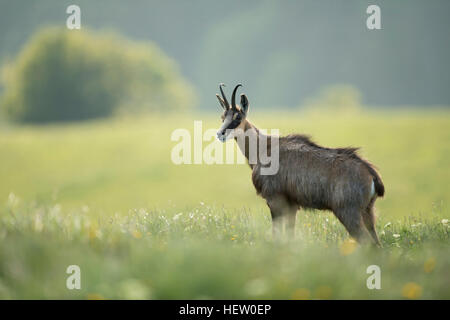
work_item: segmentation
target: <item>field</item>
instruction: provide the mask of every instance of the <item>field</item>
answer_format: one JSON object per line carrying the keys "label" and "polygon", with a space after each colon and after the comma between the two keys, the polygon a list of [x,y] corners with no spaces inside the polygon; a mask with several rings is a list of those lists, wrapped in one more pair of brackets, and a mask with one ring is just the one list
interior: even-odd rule
{"label": "field", "polygon": [[[330,146],[362,146],[361,154],[378,166],[386,188],[386,197],[377,201],[378,229],[384,249],[357,246],[330,212],[299,212],[297,219],[297,238],[293,241],[272,242],[270,215],[263,200],[255,195],[247,165],[174,165],[171,160],[171,150],[176,143],[170,139],[173,129],[184,128],[193,131],[193,120],[203,120],[203,130],[219,126],[219,114],[165,115],[95,121],[78,124],[35,126],[16,126],[1,124],[0,132],[0,298],[125,299],[202,299],[206,298],[331,299],[450,298],[449,194],[450,168],[450,112],[441,110],[421,111],[406,109],[399,111],[366,111],[348,115],[290,112],[267,114],[262,111],[250,110],[250,119],[260,128],[278,128],[281,134],[300,132],[310,134],[320,144]],[[70,265],[80,265],[82,290],[68,290],[66,268]],[[368,290],[366,268],[377,264],[381,270],[381,290]]]}

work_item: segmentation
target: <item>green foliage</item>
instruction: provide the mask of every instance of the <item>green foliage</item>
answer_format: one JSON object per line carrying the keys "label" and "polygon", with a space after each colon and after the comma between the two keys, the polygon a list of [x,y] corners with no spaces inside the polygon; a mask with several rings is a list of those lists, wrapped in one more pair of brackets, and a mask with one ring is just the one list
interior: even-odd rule
{"label": "green foliage", "polygon": [[37,33],[24,48],[16,59],[5,67],[3,74],[5,90],[2,102],[3,109],[11,119],[23,122],[45,122],[79,120],[108,116],[116,112],[132,112],[183,109],[192,106],[193,100],[192,89],[181,77],[174,63],[155,45],[131,42],[112,34],[96,33],[85,31],[69,31],[64,29],[50,28]]}

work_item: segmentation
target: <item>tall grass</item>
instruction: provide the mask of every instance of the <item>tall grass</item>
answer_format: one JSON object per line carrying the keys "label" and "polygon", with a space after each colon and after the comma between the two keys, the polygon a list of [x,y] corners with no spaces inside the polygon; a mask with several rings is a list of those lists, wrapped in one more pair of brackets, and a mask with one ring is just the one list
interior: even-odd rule
{"label": "tall grass", "polygon": [[[205,205],[175,214],[169,214],[163,210],[134,210],[125,215],[97,218],[82,210],[66,213],[58,206],[36,206],[18,203],[6,206],[0,212],[0,298],[6,298],[159,299],[202,299],[206,298],[225,299],[323,299],[450,298],[450,281],[447,274],[450,266],[448,221],[433,218],[423,219],[416,218],[399,221],[381,220],[378,226],[384,249],[360,247],[348,237],[344,229],[331,214],[308,213],[298,219],[297,238],[291,242],[284,241],[276,242],[271,240],[269,216],[263,212],[230,211]],[[65,287],[67,266],[76,264],[81,268],[81,290],[69,290]],[[381,270],[381,290],[369,290],[366,285],[369,265],[378,265]]]}

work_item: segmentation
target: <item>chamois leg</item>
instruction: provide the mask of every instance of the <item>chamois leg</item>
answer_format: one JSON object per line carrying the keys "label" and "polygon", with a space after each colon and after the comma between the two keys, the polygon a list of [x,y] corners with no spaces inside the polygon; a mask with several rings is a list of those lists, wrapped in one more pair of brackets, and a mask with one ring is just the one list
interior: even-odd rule
{"label": "chamois leg", "polygon": [[272,239],[277,240],[281,238],[282,231],[283,227],[283,219],[282,212],[274,208],[271,208],[270,211],[271,211],[272,223]]}
{"label": "chamois leg", "polygon": [[295,229],[296,219],[297,207],[295,206],[290,206],[288,211],[285,213],[286,225],[286,230],[288,238],[289,239],[294,239],[295,237]]}
{"label": "chamois leg", "polygon": [[341,208],[334,211],[335,215],[344,226],[349,233],[351,237],[352,237],[360,243],[364,243],[367,238],[367,233],[364,227],[361,214],[359,208]]}
{"label": "chamois leg", "polygon": [[272,218],[272,229],[273,239],[280,239],[282,233],[284,216],[288,206],[287,202],[281,197],[274,197],[276,198],[267,199],[267,203],[270,209]]}
{"label": "chamois leg", "polygon": [[274,240],[276,239],[280,239],[282,233],[283,223],[283,219],[282,213],[274,209],[271,209],[272,223],[272,236]]}
{"label": "chamois leg", "polygon": [[375,197],[370,203],[366,210],[362,213],[363,221],[372,238],[374,242],[377,246],[382,247],[382,246],[379,240],[376,229],[375,224],[376,219],[374,211],[374,205]]}

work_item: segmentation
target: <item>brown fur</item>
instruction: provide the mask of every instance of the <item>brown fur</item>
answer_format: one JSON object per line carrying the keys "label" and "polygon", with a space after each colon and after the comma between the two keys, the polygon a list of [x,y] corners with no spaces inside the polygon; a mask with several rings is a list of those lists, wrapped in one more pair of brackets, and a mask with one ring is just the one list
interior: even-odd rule
{"label": "brown fur", "polygon": [[[328,148],[317,145],[308,136],[300,135],[290,135],[279,138],[279,171],[274,175],[260,175],[261,164],[252,165],[252,180],[258,194],[266,200],[271,211],[275,229],[280,228],[278,220],[287,219],[291,216],[295,216],[297,209],[301,208],[308,209],[331,210],[343,224],[351,235],[359,241],[363,240],[366,227],[376,244],[379,242],[374,225],[375,221],[373,205],[377,196],[384,196],[384,187],[380,177],[372,164],[360,157],[357,153],[358,148]],[[247,130],[257,129],[247,121],[243,120],[248,123],[244,126]],[[374,183],[376,195],[371,196],[372,180]],[[291,221],[288,229],[293,228],[295,223]],[[274,230],[275,235],[281,230]]]}

